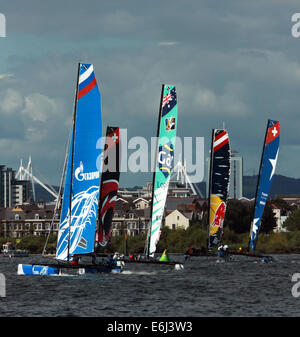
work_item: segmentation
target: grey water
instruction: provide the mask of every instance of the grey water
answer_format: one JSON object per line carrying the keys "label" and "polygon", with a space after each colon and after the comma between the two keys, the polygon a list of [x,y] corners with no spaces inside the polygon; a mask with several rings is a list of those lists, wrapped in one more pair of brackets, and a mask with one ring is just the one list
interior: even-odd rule
{"label": "grey water", "polygon": [[[33,255],[26,258],[18,258],[0,257],[0,271],[5,277],[5,297],[0,297],[0,317],[68,317],[72,316],[83,317],[156,317],[253,317],[257,316],[268,317],[283,317],[300,316],[300,297],[294,297],[292,293],[293,282],[292,275],[300,272],[300,255],[293,254],[274,256],[276,262],[268,263],[263,263],[258,259],[241,256],[235,256],[229,261],[219,260],[214,257],[192,257],[189,261],[185,262],[183,270],[175,270],[172,266],[127,264],[123,272],[118,274],[99,274],[47,276],[35,276],[17,275],[17,263],[34,263],[45,262],[45,258]],[[183,256],[174,256],[170,259],[184,261]]]}

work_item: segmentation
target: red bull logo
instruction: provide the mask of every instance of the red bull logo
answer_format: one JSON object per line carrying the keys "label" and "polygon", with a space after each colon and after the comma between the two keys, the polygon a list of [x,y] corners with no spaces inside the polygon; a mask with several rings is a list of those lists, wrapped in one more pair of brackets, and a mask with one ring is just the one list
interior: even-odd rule
{"label": "red bull logo", "polygon": [[219,197],[215,195],[212,195],[210,199],[210,235],[214,235],[218,232],[219,228],[221,229],[223,228],[224,216],[225,218],[226,205],[224,201]]}
{"label": "red bull logo", "polygon": [[217,209],[215,215],[214,221],[214,225],[220,227],[218,228],[222,228],[223,226],[223,222],[225,217],[225,213],[226,207],[225,202],[222,202]]}

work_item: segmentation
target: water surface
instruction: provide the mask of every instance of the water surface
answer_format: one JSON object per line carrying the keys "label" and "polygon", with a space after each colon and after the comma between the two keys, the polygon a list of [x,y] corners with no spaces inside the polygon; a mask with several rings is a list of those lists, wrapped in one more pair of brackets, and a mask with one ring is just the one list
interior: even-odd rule
{"label": "water surface", "polygon": [[[207,317],[211,316],[228,317],[245,317],[300,316],[300,298],[292,297],[292,275],[300,272],[300,255],[275,255],[276,262],[266,264],[252,258],[234,256],[233,261],[218,262],[217,258],[207,257],[193,257],[190,261],[185,263],[184,270],[176,271],[171,267],[150,265],[128,264],[124,272],[120,274],[106,274],[74,276],[31,276],[17,275],[17,263],[37,263],[46,260],[39,256],[32,256],[25,258],[16,258],[0,257],[0,272],[4,274],[6,279],[6,297],[1,298],[0,317],[38,317],[45,316],[49,317],[66,316],[101,317]],[[183,257],[174,257],[170,258],[183,261]]]}

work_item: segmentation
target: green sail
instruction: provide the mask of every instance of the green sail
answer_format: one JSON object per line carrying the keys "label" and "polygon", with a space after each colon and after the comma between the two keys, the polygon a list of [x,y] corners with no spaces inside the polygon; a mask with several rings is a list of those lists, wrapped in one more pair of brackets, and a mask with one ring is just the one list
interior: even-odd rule
{"label": "green sail", "polygon": [[161,230],[160,231],[165,206],[170,178],[171,172],[174,166],[174,156],[177,125],[177,103],[176,88],[171,85],[162,85],[162,92],[158,128],[158,137],[156,153],[156,161],[152,189],[151,220],[148,241],[147,254],[152,255],[156,250],[156,246],[159,241]]}

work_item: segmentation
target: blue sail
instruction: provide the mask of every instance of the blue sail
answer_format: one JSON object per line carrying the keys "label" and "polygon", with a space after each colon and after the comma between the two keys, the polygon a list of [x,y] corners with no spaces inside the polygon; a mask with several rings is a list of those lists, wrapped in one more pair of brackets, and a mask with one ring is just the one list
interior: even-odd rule
{"label": "blue sail", "polygon": [[278,121],[268,120],[267,128],[266,132],[261,161],[260,172],[259,172],[257,188],[255,202],[255,207],[253,220],[250,235],[249,248],[254,252],[257,242],[257,241],[261,226],[261,219],[263,215],[264,209],[268,196],[274,173],[275,173],[276,164],[278,156],[279,149],[280,131],[280,126]]}
{"label": "blue sail", "polygon": [[[67,260],[75,254],[86,254],[94,251],[94,245],[98,205],[100,178],[101,149],[97,145],[102,136],[101,105],[101,99],[92,64],[81,64],[80,62],[78,77],[76,94],[73,130],[70,143],[63,200],[57,245],[56,258],[60,260]],[[71,209],[71,219],[70,216],[70,207]]]}

